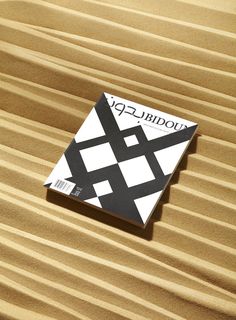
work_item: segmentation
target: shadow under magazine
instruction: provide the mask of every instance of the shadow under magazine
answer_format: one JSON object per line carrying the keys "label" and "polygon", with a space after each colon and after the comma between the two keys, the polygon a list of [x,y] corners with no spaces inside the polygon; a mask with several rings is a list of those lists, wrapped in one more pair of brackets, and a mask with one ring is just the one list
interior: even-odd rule
{"label": "shadow under magazine", "polygon": [[161,198],[161,200],[155,209],[151,218],[145,228],[138,227],[128,222],[113,216],[96,208],[83,203],[48,189],[47,190],[46,200],[50,202],[70,210],[77,213],[98,221],[128,233],[150,241],[153,237],[153,224],[158,222],[162,220],[163,206],[169,202],[170,195],[171,191],[171,185],[177,184],[179,180],[179,176],[182,170],[186,170],[188,163],[188,155],[196,152],[197,146],[197,142],[200,135],[196,134],[189,146],[187,152],[183,157],[171,179]]}

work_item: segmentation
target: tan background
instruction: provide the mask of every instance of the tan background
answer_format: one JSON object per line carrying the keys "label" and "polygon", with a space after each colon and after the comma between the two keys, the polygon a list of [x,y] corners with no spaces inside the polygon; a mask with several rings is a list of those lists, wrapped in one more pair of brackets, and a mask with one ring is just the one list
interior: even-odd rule
{"label": "tan background", "polygon": [[[236,315],[235,294],[235,181],[236,172],[235,168],[236,44],[235,38],[236,22],[236,2],[227,0],[182,0],[126,0],[84,1],[80,0],[16,1],[0,1],[1,127],[1,216],[0,233],[0,319],[36,319],[84,319],[105,320],[131,319],[200,320],[232,319]],[[136,228],[54,193],[47,193],[42,184],[103,90],[200,123],[198,133],[163,199],[146,230]]]}

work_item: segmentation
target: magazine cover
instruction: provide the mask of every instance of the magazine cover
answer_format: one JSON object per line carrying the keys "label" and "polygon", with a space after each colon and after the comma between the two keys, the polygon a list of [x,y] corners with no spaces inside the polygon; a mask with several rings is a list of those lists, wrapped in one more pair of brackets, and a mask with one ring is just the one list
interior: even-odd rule
{"label": "magazine cover", "polygon": [[196,131],[197,124],[175,116],[104,92],[99,100],[88,115],[84,122],[46,180],[44,186],[77,200],[96,207],[98,209],[139,226],[145,227],[170,179]]}

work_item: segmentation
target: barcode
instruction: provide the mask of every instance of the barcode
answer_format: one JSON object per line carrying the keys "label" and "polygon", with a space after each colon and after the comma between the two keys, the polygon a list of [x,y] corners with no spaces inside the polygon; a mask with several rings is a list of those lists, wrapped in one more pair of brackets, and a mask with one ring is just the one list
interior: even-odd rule
{"label": "barcode", "polygon": [[72,182],[62,179],[58,179],[52,183],[50,187],[50,188],[64,193],[68,195],[70,194],[76,184]]}

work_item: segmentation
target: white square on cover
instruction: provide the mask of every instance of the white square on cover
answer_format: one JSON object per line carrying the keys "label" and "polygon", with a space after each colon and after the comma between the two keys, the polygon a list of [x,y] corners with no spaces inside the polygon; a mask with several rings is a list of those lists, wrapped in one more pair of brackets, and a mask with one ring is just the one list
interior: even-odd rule
{"label": "white square on cover", "polygon": [[129,135],[131,136],[124,137],[125,142],[127,146],[128,147],[138,144],[139,144],[139,142],[136,136],[137,135]]}
{"label": "white square on cover", "polygon": [[143,183],[153,180],[155,177],[147,161],[145,156],[144,155],[142,156],[136,157],[132,159],[123,161],[119,163],[118,164],[126,182],[128,187],[130,187]]}
{"label": "white square on cover", "polygon": [[113,191],[110,184],[108,180],[107,180],[94,184],[93,185],[93,186],[98,197],[101,196],[108,194],[113,192]]}
{"label": "white square on cover", "polygon": [[107,166],[112,165],[117,163],[117,160],[110,145],[110,143],[104,143],[99,145],[91,147],[81,150],[80,151],[83,161],[88,172],[91,171],[103,168]]}

